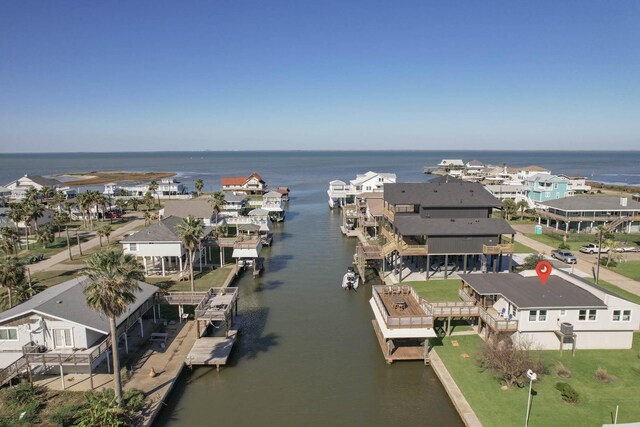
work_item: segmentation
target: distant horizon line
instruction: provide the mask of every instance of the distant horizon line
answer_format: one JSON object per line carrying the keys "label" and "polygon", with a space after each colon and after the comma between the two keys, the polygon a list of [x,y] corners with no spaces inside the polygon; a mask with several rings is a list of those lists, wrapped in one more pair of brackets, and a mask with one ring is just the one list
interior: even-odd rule
{"label": "distant horizon line", "polygon": [[[242,149],[224,150],[199,149],[201,150],[159,150],[137,151],[54,151],[6,152],[0,152],[0,154],[16,155],[17,154],[116,154],[139,153],[199,153],[210,152],[214,153],[255,152],[352,152],[449,152],[453,153],[472,152],[556,152],[561,153],[574,152],[577,150],[555,149],[540,149],[536,150],[528,149],[365,149],[270,149],[268,150],[254,149],[240,150]],[[640,149],[620,149],[616,150],[608,149],[590,149],[588,150],[579,150],[583,153],[596,152],[640,152]]]}

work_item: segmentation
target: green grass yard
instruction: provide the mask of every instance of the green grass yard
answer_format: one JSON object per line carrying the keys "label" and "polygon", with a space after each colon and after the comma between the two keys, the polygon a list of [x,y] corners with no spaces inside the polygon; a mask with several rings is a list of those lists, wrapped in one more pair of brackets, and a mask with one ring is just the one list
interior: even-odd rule
{"label": "green grass yard", "polygon": [[[67,240],[64,232],[61,237],[56,237],[54,242],[43,248],[42,244],[35,242],[30,244],[30,250],[26,250],[23,245],[24,250],[20,251],[18,255],[20,261],[26,263],[26,261],[29,257],[39,255],[44,255],[45,259],[50,257],[60,252],[67,250]],[[70,235],[70,243],[72,247],[76,245],[77,241],[75,233]],[[91,236],[84,234],[80,234],[80,241],[81,243],[85,242],[91,238]]]}
{"label": "green grass yard", "polygon": [[447,280],[434,280],[410,282],[410,286],[412,286],[420,296],[430,302],[460,301],[458,294],[460,287],[461,279],[449,279]]}
{"label": "green grass yard", "polygon": [[514,244],[514,253],[527,253],[534,254],[538,252],[535,250],[517,241]]}
{"label": "green grass yard", "polygon": [[640,261],[623,261],[618,263],[616,267],[610,267],[609,269],[626,277],[630,278],[634,280],[640,280]]}
{"label": "green grass yard", "polygon": [[[605,423],[612,423],[612,415],[615,411],[616,405],[620,405],[618,423],[637,421],[640,417],[640,406],[637,399],[640,394],[640,334],[635,334],[634,347],[630,350],[578,350],[574,359],[566,350],[562,356],[556,351],[543,351],[543,357],[551,371],[535,383],[529,426],[600,426]],[[523,425],[527,403],[528,387],[502,390],[501,385],[491,374],[478,368],[476,357],[482,341],[477,335],[446,337],[442,346],[437,346],[436,350],[466,398],[485,427]],[[569,383],[580,395],[580,402],[572,406],[563,402],[554,384],[561,381]],[[611,383],[601,383],[594,378],[594,371],[600,367],[607,368],[609,373],[617,378]],[[573,373],[570,379],[559,378],[555,372],[556,362],[561,361]],[[452,346],[452,340],[458,341],[458,347]]]}
{"label": "green grass yard", "polygon": [[[202,274],[198,273],[197,268],[194,272],[195,277],[194,284],[196,291],[205,291],[212,287],[221,287],[234,267],[224,267],[213,270],[205,271]],[[145,281],[150,284],[163,287],[171,291],[191,291],[191,285],[190,281],[182,281],[178,282],[173,280],[167,280],[167,278],[159,277],[148,277]]]}

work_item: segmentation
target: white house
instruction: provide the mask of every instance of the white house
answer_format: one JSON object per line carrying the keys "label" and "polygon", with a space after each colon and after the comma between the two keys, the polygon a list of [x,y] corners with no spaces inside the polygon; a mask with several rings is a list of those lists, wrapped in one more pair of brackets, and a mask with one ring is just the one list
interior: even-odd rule
{"label": "white house", "polygon": [[239,216],[244,214],[247,207],[248,199],[247,195],[244,193],[240,193],[224,192],[224,201],[223,212],[225,216]]}
{"label": "white house", "polygon": [[65,185],[60,181],[36,175],[31,175],[25,174],[24,176],[4,186],[10,191],[10,198],[14,200],[22,200],[25,196],[26,191],[31,188],[39,191],[46,186],[53,188],[56,191],[62,192],[68,196],[75,194],[75,190]]}
{"label": "white house", "polygon": [[[109,196],[133,196],[140,197],[145,195],[149,190],[150,183],[131,185],[120,185],[114,182],[105,184],[105,188],[102,194]],[[174,178],[165,178],[157,182],[158,187],[156,191],[151,193],[154,197],[163,198],[169,198],[173,196],[180,196],[186,194],[187,190],[186,186],[178,181]]]}
{"label": "white house", "polygon": [[436,165],[440,167],[440,168],[448,170],[453,169],[460,169],[464,168],[465,165],[462,159],[442,159],[441,162]]}
{"label": "white house", "polygon": [[609,291],[568,273],[555,269],[544,285],[533,270],[521,274],[511,273],[489,274],[459,274],[463,282],[462,299],[474,301],[488,317],[481,316],[481,324],[495,332],[509,333],[514,341],[528,342],[535,348],[550,350],[563,348],[592,349],[631,349],[633,341],[633,335],[640,327],[640,306]]}
{"label": "white house", "polygon": [[396,183],[396,174],[392,173],[380,173],[369,171],[364,174],[357,174],[355,179],[351,180],[348,184],[340,180],[334,180],[329,183],[329,188],[327,192],[329,198],[328,203],[331,208],[353,202],[355,196],[367,192],[382,192],[384,189],[384,184],[392,183]]}
{"label": "white house", "polygon": [[558,177],[564,178],[568,180],[568,190],[573,194],[577,194],[589,192],[591,190],[591,186],[586,184],[586,177],[571,176],[564,174],[559,174]]}
{"label": "white house", "polygon": [[521,167],[517,168],[517,175],[519,179],[524,180],[532,176],[540,174],[543,175],[550,175],[551,171],[542,167],[535,165],[529,165],[531,166]]}
{"label": "white house", "polygon": [[[123,247],[124,252],[142,259],[146,275],[153,274],[160,274],[164,277],[167,272],[183,272],[186,267],[187,252],[179,236],[180,232],[178,225],[182,223],[182,218],[175,216],[168,216],[160,221],[126,237],[120,241]],[[197,250],[195,258],[199,263],[200,270],[202,268],[202,261],[205,256],[212,260],[211,246],[204,246],[202,250]],[[204,227],[204,238],[213,231],[213,227]]]}
{"label": "white house", "polygon": [[285,202],[283,199],[283,194],[279,192],[275,191],[271,191],[264,194],[262,208],[270,213],[273,219],[279,222],[284,220],[285,212]]}
{"label": "white house", "polygon": [[502,184],[494,185],[489,184],[484,186],[486,190],[499,200],[503,201],[508,199],[517,202],[521,200],[526,200],[525,189],[527,188],[522,185],[500,185]]}
{"label": "white house", "polygon": [[267,189],[267,184],[258,172],[254,172],[248,176],[228,177],[221,177],[222,190],[225,192],[232,192],[237,193],[239,192],[247,194],[263,194]]}
{"label": "white house", "polygon": [[[110,333],[109,319],[87,306],[83,290],[91,282],[87,276],[81,276],[47,289],[28,300],[0,314],[0,385],[15,375],[15,362],[26,371],[24,353],[30,353],[29,364],[32,370],[42,369],[42,360],[45,356],[49,361],[49,367],[53,366],[62,373],[78,373],[93,370],[105,357],[111,346],[106,340]],[[136,299],[116,321],[118,337],[124,341],[125,349],[128,353],[127,330],[138,326],[144,336],[141,318],[154,304],[154,296],[158,288],[143,282],[138,282],[140,289],[136,294]],[[60,360],[56,355],[63,355]]]}

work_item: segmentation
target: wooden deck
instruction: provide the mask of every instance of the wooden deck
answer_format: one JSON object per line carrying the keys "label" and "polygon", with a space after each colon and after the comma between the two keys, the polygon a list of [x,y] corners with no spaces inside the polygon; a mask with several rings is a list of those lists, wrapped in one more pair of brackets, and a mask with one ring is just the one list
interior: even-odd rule
{"label": "wooden deck", "polygon": [[[419,304],[411,294],[403,295],[385,295],[383,291],[379,294],[382,301],[390,316],[425,316],[426,314]],[[396,298],[402,299],[408,305],[403,310],[396,302]]]}
{"label": "wooden deck", "polygon": [[[401,360],[423,360],[425,364],[429,364],[429,359],[428,354],[425,354],[425,348],[423,344],[420,344],[419,340],[413,339],[402,339],[390,340],[389,349],[376,320],[372,320],[372,324],[382,351],[384,357],[388,364]],[[390,354],[387,353],[390,349]]]}
{"label": "wooden deck", "polygon": [[189,366],[215,366],[219,371],[219,367],[226,364],[238,335],[238,330],[230,330],[228,337],[203,337],[196,340],[184,362]]}
{"label": "wooden deck", "polygon": [[[428,306],[425,301],[420,298],[412,287],[404,286],[409,292],[393,293],[387,294],[388,287],[382,286],[374,286],[372,294],[373,299],[388,329],[406,328],[433,328],[433,316],[426,309]],[[393,286],[393,288],[403,289],[401,287]]]}

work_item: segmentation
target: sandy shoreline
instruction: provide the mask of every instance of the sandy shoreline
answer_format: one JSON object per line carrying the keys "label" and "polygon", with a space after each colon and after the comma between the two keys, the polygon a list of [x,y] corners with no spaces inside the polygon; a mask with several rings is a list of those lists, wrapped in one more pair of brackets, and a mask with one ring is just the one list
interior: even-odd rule
{"label": "sandy shoreline", "polygon": [[55,175],[54,178],[58,177],[63,178],[72,178],[64,182],[72,186],[94,185],[105,184],[111,182],[134,182],[139,181],[146,182],[175,176],[175,172],[159,172],[129,171],[90,171],[92,172],[68,173]]}

